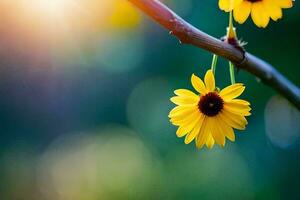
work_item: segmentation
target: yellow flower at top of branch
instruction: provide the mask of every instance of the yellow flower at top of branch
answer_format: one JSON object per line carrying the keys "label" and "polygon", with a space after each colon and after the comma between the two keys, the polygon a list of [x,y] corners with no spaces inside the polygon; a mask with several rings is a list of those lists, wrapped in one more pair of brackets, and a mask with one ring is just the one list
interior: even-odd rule
{"label": "yellow flower at top of branch", "polygon": [[171,123],[178,127],[176,134],[179,137],[185,137],[185,143],[188,144],[195,140],[197,148],[202,148],[205,144],[209,149],[213,147],[215,143],[223,147],[227,138],[232,141],[235,141],[235,135],[233,129],[244,130],[248,122],[245,117],[250,115],[250,103],[244,100],[238,99],[234,99],[242,94],[245,88],[241,83],[234,84],[227,87],[220,91],[219,92],[215,85],[215,79],[212,70],[208,70],[206,74],[203,82],[200,78],[193,74],[191,78],[192,84],[196,91],[201,94],[198,95],[191,91],[186,89],[179,89],[174,92],[177,96],[171,98],[172,102],[177,105],[175,108],[170,111],[169,116]]}
{"label": "yellow flower at top of branch", "polygon": [[250,15],[251,15],[253,21],[258,27],[265,28],[268,24],[270,20],[271,19],[275,21],[276,21],[281,18],[282,18],[282,9],[289,8],[293,7],[293,0],[219,0],[219,8],[227,12],[233,11],[234,20],[241,24],[245,22]]}

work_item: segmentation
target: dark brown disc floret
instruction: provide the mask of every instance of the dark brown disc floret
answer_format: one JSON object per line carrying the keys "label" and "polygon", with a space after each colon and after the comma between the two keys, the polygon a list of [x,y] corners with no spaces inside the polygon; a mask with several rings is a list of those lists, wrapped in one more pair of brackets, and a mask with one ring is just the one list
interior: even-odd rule
{"label": "dark brown disc floret", "polygon": [[198,107],[201,112],[207,116],[211,117],[215,116],[223,109],[224,103],[223,99],[215,92],[211,92],[207,94],[203,96],[202,95],[198,104]]}

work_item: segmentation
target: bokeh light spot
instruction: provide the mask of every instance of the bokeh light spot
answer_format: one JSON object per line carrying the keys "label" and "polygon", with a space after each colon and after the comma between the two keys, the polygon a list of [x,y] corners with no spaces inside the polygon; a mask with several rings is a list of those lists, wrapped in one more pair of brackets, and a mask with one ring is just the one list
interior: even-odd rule
{"label": "bokeh light spot", "polygon": [[136,86],[132,92],[129,98],[127,106],[127,113],[128,119],[133,128],[138,131],[144,138],[152,140],[156,144],[164,146],[171,144],[167,141],[171,141],[176,137],[173,131],[172,127],[169,123],[168,117],[168,113],[171,108],[171,103],[169,99],[172,94],[172,89],[169,84],[167,80],[161,77],[153,77],[145,80]]}
{"label": "bokeh light spot", "polygon": [[[49,199],[63,200],[70,199],[74,200],[91,199],[118,199],[122,198],[129,199],[136,199],[147,196],[147,192],[151,192],[152,188],[155,184],[153,177],[156,177],[158,162],[153,159],[152,154],[144,144],[137,138],[135,133],[129,129],[121,126],[111,126],[107,128],[90,133],[78,134],[74,134],[60,138],[52,144],[42,158],[39,169],[39,181],[40,189],[45,196]],[[141,183],[140,177],[143,177],[143,183]]]}
{"label": "bokeh light spot", "polygon": [[[233,149],[225,151],[222,149],[214,149],[212,150],[204,150],[200,153],[196,152],[173,151],[165,168],[167,169],[169,179],[174,191],[185,191],[184,195],[178,197],[175,192],[173,199],[201,199],[205,200],[224,199],[254,199],[254,188],[253,179],[246,161],[237,153]],[[192,192],[197,190],[197,193]]]}
{"label": "bokeh light spot", "polygon": [[286,148],[290,146],[296,142],[300,135],[300,112],[285,99],[279,96],[273,96],[269,101],[266,107],[265,112],[266,133],[268,137],[273,144],[282,148]]}

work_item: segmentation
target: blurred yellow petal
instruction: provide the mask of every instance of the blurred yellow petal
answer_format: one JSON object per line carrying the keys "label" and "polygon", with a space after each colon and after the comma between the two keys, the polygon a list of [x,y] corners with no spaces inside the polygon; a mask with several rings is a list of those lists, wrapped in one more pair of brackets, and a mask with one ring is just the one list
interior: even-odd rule
{"label": "blurred yellow petal", "polygon": [[174,93],[179,96],[187,97],[196,98],[198,100],[199,100],[199,96],[197,95],[193,92],[189,90],[185,89],[177,89],[179,90],[175,90]]}
{"label": "blurred yellow petal", "polygon": [[200,131],[196,139],[196,147],[199,149],[203,147],[203,146],[206,142],[209,132],[207,130],[207,117],[205,117],[202,124]]}
{"label": "blurred yellow petal", "polygon": [[188,133],[185,128],[181,126],[181,127],[178,128],[176,132],[177,137],[182,137],[186,135]]}
{"label": "blurred yellow petal", "polygon": [[232,113],[245,116],[249,116],[251,115],[250,110],[251,110],[250,106],[238,103],[233,101],[228,101],[230,102],[225,102],[224,105],[224,109]]}
{"label": "blurred yellow petal", "polygon": [[227,117],[233,119],[237,122],[241,124],[242,126],[246,126],[248,123],[247,119],[245,118],[246,117],[240,114],[235,114],[228,111],[224,109],[223,111],[222,109],[222,114],[226,115]]}
{"label": "blurred yellow petal", "polygon": [[177,118],[171,118],[170,121],[175,125],[179,126],[187,124],[189,124],[195,120],[201,113],[200,113],[196,108],[193,112],[185,117]]}
{"label": "blurred yellow petal", "polygon": [[264,2],[266,10],[267,10],[271,18],[275,21],[276,21],[281,18],[282,18],[282,9],[276,4],[274,4],[274,0],[265,0]]}
{"label": "blurred yellow petal", "polygon": [[251,12],[251,6],[252,6],[251,2],[247,1],[244,1],[238,5],[236,9],[234,9],[233,14],[234,18],[237,22],[241,24],[245,22],[249,16]]}
{"label": "blurred yellow petal", "polygon": [[212,135],[210,134],[209,134],[206,141],[206,145],[208,149],[212,149],[215,143],[215,140],[214,140]]}
{"label": "blurred yellow petal", "polygon": [[221,128],[219,128],[219,125],[217,120],[215,119],[217,118],[209,118],[209,126],[210,126],[209,128],[211,132],[211,134],[216,143],[220,145],[220,146],[224,146],[225,144],[225,136],[222,132]]}
{"label": "blurred yellow petal", "polygon": [[217,116],[217,118],[219,126],[223,132],[226,137],[231,141],[234,142],[235,140],[235,135],[233,130],[232,127],[231,127],[222,120],[221,120],[220,116]]}
{"label": "blurred yellow petal", "polygon": [[196,105],[198,103],[197,99],[190,97],[185,97],[175,96],[177,97],[173,97],[169,100],[172,100],[170,101],[177,105],[181,106],[182,104],[182,106],[187,105]]}
{"label": "blurred yellow petal", "polygon": [[275,2],[282,8],[291,8],[293,5],[293,0],[274,0],[274,2]]}
{"label": "blurred yellow petal", "polygon": [[168,117],[173,118],[181,117],[183,116],[187,116],[193,112],[197,109],[197,106],[177,106],[171,110]]}
{"label": "blurred yellow petal", "polygon": [[265,28],[269,23],[270,19],[271,19],[275,21],[283,17],[282,9],[289,8],[293,7],[293,0],[254,0],[240,0],[236,1],[224,0],[219,0],[219,7],[226,12],[233,10],[233,14],[235,21],[242,24],[246,21],[250,14],[252,19],[256,26],[260,27],[261,28]]}
{"label": "blurred yellow petal", "polygon": [[191,131],[197,126],[199,121],[200,121],[202,116],[200,115],[196,115],[198,116],[194,116],[193,119],[194,120],[192,120],[187,123],[181,124],[180,126],[181,130],[182,131],[178,132],[177,136],[180,137],[184,136],[185,135]]}
{"label": "blurred yellow petal", "polygon": [[219,7],[220,9],[225,11],[228,12],[232,10],[233,8],[233,7],[230,2],[230,0],[219,0]]}
{"label": "blurred yellow petal", "polygon": [[247,101],[240,99],[234,99],[229,102],[232,102],[239,103],[240,104],[250,106],[250,103]]}
{"label": "blurred yellow petal", "polygon": [[202,95],[207,93],[208,92],[202,80],[197,76],[193,74],[192,73],[191,81],[192,85],[195,89],[197,91],[201,94],[202,94]]}
{"label": "blurred yellow petal", "polygon": [[199,133],[201,127],[204,119],[204,117],[202,114],[201,117],[198,119],[196,124],[192,131],[187,135],[184,142],[186,143],[184,144],[188,144],[190,143],[196,138]]}
{"label": "blurred yellow petal", "polygon": [[247,125],[247,120],[242,116],[235,115],[227,112],[223,110],[220,114],[220,119],[224,121],[228,125],[236,129],[241,130],[245,130],[245,126]]}
{"label": "blurred yellow petal", "polygon": [[207,89],[209,92],[213,92],[215,89],[215,80],[214,75],[212,71],[213,70],[208,70],[205,75],[204,81]]}
{"label": "blurred yellow petal", "polygon": [[225,101],[229,101],[241,95],[245,89],[245,85],[244,87],[243,84],[237,83],[238,84],[234,84],[227,87],[222,90],[221,91],[219,94],[223,99]]}
{"label": "blurred yellow petal", "polygon": [[224,106],[224,110],[225,110],[233,114],[245,116],[249,116],[252,114],[247,110],[239,110],[232,107],[226,106]]}
{"label": "blurred yellow petal", "polygon": [[220,9],[226,11],[224,12],[228,12],[232,10],[244,0],[219,0],[219,7]]}
{"label": "blurred yellow petal", "polygon": [[268,14],[267,15],[266,11],[264,7],[264,4],[261,2],[255,2],[257,3],[253,3],[252,6],[251,16],[254,23],[259,27],[264,28],[268,25],[270,18]]}

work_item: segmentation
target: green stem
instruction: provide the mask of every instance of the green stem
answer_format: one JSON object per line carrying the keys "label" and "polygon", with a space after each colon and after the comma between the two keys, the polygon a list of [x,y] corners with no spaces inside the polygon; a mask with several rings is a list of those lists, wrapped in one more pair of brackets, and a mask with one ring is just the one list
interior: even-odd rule
{"label": "green stem", "polygon": [[[229,14],[229,22],[228,33],[227,37],[234,37],[235,39],[236,35],[233,25],[233,21],[232,10]],[[234,66],[232,62],[229,61],[229,68],[230,74],[231,84],[235,84],[236,83],[235,78]]]}
{"label": "green stem", "polygon": [[229,16],[229,27],[233,27],[233,22],[232,11],[230,11]]}
{"label": "green stem", "polygon": [[234,66],[231,61],[230,63],[229,61],[229,66],[230,74],[231,84],[235,84],[236,83],[235,78]]}
{"label": "green stem", "polygon": [[229,14],[229,24],[227,30],[227,39],[235,39],[237,38],[235,29],[233,25],[233,17],[232,10]]}
{"label": "green stem", "polygon": [[211,67],[211,69],[215,75],[215,73],[218,59],[218,56],[215,54],[214,53]]}

